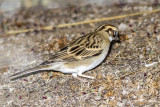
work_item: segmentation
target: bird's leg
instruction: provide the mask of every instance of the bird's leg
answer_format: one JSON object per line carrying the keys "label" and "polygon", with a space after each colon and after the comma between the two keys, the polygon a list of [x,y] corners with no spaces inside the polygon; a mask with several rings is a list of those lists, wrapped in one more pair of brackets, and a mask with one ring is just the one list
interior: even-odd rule
{"label": "bird's leg", "polygon": [[82,74],[81,72],[78,72],[78,76],[90,79],[95,79],[95,77],[90,76]]}
{"label": "bird's leg", "polygon": [[87,81],[82,79],[77,76],[77,73],[72,73],[72,76],[77,79],[83,82],[87,82]]}

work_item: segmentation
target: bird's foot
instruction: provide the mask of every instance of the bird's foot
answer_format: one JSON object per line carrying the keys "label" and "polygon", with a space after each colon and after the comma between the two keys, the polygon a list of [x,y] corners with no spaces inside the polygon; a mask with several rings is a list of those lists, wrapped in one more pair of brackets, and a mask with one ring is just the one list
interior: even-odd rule
{"label": "bird's foot", "polygon": [[90,76],[82,74],[83,73],[80,73],[76,74],[78,73],[74,73],[71,75],[75,78],[78,78],[78,76],[81,77],[91,79],[95,79],[95,77]]}

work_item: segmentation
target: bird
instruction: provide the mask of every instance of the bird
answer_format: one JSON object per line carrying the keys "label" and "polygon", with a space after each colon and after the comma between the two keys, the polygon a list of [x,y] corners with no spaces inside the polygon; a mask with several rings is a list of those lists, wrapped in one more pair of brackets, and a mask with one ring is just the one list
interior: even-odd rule
{"label": "bird", "polygon": [[49,70],[58,71],[64,73],[68,73],[72,74],[73,77],[78,78],[76,77],[81,77],[90,79],[94,79],[96,78],[88,75],[84,75],[83,73],[92,69],[96,67],[103,62],[103,61],[106,57],[109,51],[112,41],[119,41],[119,33],[118,28],[113,25],[107,24],[103,24],[97,28],[92,32],[84,35],[74,40],[67,44],[68,45],[53,54],[47,59],[43,62],[35,67],[22,71],[21,71],[10,76],[11,80],[15,80],[38,72],[41,71],[45,71]]}

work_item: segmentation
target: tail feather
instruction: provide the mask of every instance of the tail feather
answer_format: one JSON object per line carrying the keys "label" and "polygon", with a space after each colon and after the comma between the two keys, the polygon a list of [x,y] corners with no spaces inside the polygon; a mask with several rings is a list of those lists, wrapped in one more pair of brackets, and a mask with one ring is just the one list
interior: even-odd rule
{"label": "tail feather", "polygon": [[14,74],[10,76],[9,76],[11,80],[14,80],[24,77],[34,74],[41,72],[45,70],[49,70],[48,67],[49,66],[36,66],[38,67],[31,68],[24,71],[19,72]]}

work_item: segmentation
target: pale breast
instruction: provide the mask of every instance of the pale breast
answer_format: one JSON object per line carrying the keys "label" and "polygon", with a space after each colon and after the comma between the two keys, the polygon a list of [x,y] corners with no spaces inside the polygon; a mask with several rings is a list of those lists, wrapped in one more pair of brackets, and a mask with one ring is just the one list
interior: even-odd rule
{"label": "pale breast", "polygon": [[102,54],[99,55],[94,57],[83,60],[80,60],[78,61],[65,63],[64,66],[63,65],[60,69],[61,72],[66,73],[71,73],[82,72],[82,73],[86,71],[90,70],[96,67],[97,66],[104,60],[108,53],[109,47],[108,47],[104,50],[103,50]]}

